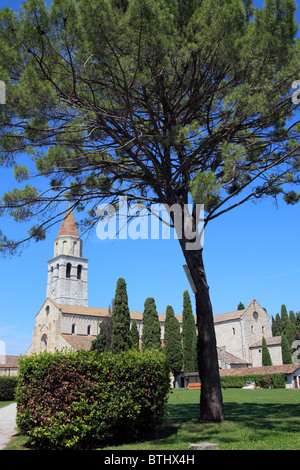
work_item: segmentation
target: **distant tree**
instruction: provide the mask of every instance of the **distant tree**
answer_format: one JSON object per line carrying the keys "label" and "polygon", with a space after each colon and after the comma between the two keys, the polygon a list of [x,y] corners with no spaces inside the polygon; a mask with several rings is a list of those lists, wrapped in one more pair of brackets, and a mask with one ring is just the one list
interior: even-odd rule
{"label": "distant tree", "polygon": [[184,372],[194,372],[198,370],[197,359],[197,338],[195,318],[193,314],[191,302],[189,294],[187,290],[183,293],[183,302],[182,325],[182,331],[183,353],[183,362]]}
{"label": "distant tree", "polygon": [[289,319],[286,307],[287,306],[283,305],[281,307],[281,327],[282,331],[286,328],[287,322],[288,324]]}
{"label": "distant tree", "polygon": [[136,320],[134,318],[131,325],[130,333],[131,343],[131,347],[135,349],[139,349],[139,333]]}
{"label": "distant tree", "polygon": [[99,353],[103,353],[105,350],[105,337],[101,332],[101,324],[100,326],[100,331],[99,333],[93,341],[92,341],[90,350],[93,351],[98,351]]}
{"label": "distant tree", "polygon": [[269,350],[267,346],[266,340],[264,336],[262,339],[262,366],[271,366],[272,364],[272,362]]}
{"label": "distant tree", "polygon": [[161,350],[161,330],[158,315],[154,298],[147,298],[144,305],[143,322],[142,345],[142,351],[154,349]]}
{"label": "distant tree", "polygon": [[287,339],[285,335],[283,334],[282,333],[281,338],[282,358],[283,365],[284,364],[292,364],[292,353],[291,348]]}
{"label": "distant tree", "polygon": [[131,346],[130,329],[130,313],[128,305],[128,300],[125,280],[122,278],[118,278],[115,294],[113,310],[112,314],[113,320],[113,324],[111,346],[111,350],[113,353],[117,353],[128,350]]}
{"label": "distant tree", "polygon": [[277,313],[274,320],[273,316],[272,319],[272,335],[275,336],[280,336],[281,334],[281,319],[279,313]]}
{"label": "distant tree", "polygon": [[295,325],[296,323],[296,316],[294,312],[295,311],[290,310],[289,313],[289,319],[292,323],[293,324]]}
{"label": "distant tree", "polygon": [[288,316],[287,310],[285,305],[282,305],[281,310],[281,334],[284,334],[287,339],[290,346],[295,339],[296,335],[296,328],[294,324],[290,319],[289,314]]}
{"label": "distant tree", "polygon": [[164,351],[169,361],[171,371],[174,377],[174,388],[177,375],[181,372],[183,365],[183,356],[181,340],[180,327],[179,323],[176,317],[175,317],[173,308],[171,306],[167,306],[166,313],[165,329],[164,340]]}
{"label": "distant tree", "polygon": [[296,315],[295,327],[296,329],[296,339],[300,339],[300,312],[297,312]]}
{"label": "distant tree", "polygon": [[245,308],[244,304],[241,302],[239,302],[237,309],[240,310],[244,310]]}
{"label": "distant tree", "polygon": [[102,352],[109,351],[111,347],[112,333],[113,326],[112,309],[113,302],[112,300],[112,305],[109,306],[108,311],[108,316],[101,321],[99,333],[96,338],[92,342],[90,351],[91,350],[97,350],[98,352]]}

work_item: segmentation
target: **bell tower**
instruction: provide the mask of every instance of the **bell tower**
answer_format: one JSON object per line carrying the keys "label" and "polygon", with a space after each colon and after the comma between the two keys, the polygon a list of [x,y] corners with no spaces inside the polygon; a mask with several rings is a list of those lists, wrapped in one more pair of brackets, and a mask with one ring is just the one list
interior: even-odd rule
{"label": "bell tower", "polygon": [[88,267],[88,259],[82,257],[82,241],[80,238],[73,213],[69,205],[57,236],[54,242],[54,258],[48,261],[48,269],[47,296],[60,304],[83,306],[88,306],[88,281],[87,277]]}

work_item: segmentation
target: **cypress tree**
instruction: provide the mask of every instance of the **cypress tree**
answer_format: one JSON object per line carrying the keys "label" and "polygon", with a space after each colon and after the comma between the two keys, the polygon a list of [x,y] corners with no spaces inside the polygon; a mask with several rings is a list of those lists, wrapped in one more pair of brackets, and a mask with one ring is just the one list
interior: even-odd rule
{"label": "cypress tree", "polygon": [[272,364],[272,362],[269,350],[267,346],[266,340],[264,336],[262,339],[262,366],[271,366]]}
{"label": "cypress tree", "polygon": [[283,333],[282,336],[281,342],[282,354],[282,360],[283,364],[292,364],[292,353],[291,348],[287,339],[285,335]]}
{"label": "cypress tree", "polygon": [[158,315],[154,298],[147,298],[144,304],[143,322],[142,345],[142,351],[154,349],[161,350],[161,332]]}
{"label": "cypress tree", "polygon": [[244,304],[241,302],[239,302],[237,309],[240,310],[244,310],[245,308]]}
{"label": "cypress tree", "polygon": [[173,308],[171,306],[167,306],[166,313],[165,329],[164,340],[164,351],[169,361],[171,371],[174,377],[174,387],[175,385],[175,380],[178,374],[181,372],[183,364],[183,357],[181,340],[180,327],[179,323],[177,319],[174,314]]}
{"label": "cypress tree", "polygon": [[281,319],[279,313],[277,313],[274,320],[273,316],[272,319],[272,335],[275,336],[280,336],[281,334]]}
{"label": "cypress tree", "polygon": [[130,331],[131,345],[132,348],[139,350],[139,332],[137,327],[137,323],[135,319],[132,322]]}
{"label": "cypress tree", "polygon": [[131,347],[130,328],[130,313],[128,305],[128,300],[125,280],[123,278],[119,278],[117,282],[112,317],[113,315],[113,325],[111,347],[111,352],[116,353],[127,350]]}
{"label": "cypress tree", "polygon": [[188,291],[186,290],[183,295],[183,303],[182,326],[183,354],[183,362],[184,372],[194,372],[198,370],[197,359],[197,339],[195,319],[194,315],[193,315],[190,297]]}
{"label": "cypress tree", "polygon": [[291,321],[287,312],[286,306],[282,304],[281,311],[281,334],[284,334],[290,346],[295,339],[296,333],[296,329],[294,325]]}
{"label": "cypress tree", "polygon": [[112,313],[112,309],[111,304],[108,309],[108,316],[102,321],[100,325],[100,329],[99,333],[96,338],[92,342],[90,350],[95,351],[101,352],[110,351],[111,345],[112,336],[113,322]]}

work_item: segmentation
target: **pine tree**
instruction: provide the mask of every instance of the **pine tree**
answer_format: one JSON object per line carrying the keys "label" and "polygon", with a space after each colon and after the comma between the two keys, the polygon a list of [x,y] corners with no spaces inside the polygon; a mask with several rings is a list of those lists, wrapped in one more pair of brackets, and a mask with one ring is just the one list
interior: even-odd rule
{"label": "pine tree", "polygon": [[128,305],[128,300],[125,280],[123,278],[119,278],[117,282],[114,301],[113,312],[112,314],[113,318],[113,326],[111,346],[111,352],[116,353],[127,350],[131,347],[130,328],[130,313]]}
{"label": "pine tree", "polygon": [[171,306],[167,306],[166,313],[165,329],[164,340],[164,351],[168,359],[170,364],[170,368],[174,378],[174,385],[175,387],[176,376],[181,372],[183,364],[183,357],[181,340],[180,327],[179,323],[177,319],[174,314],[173,308]]}
{"label": "pine tree", "polygon": [[131,347],[135,349],[139,350],[139,333],[136,320],[134,318],[131,325],[130,333],[131,343]]}
{"label": "pine tree", "polygon": [[239,302],[237,309],[240,310],[244,310],[245,308],[244,304],[241,302]]}
{"label": "pine tree", "polygon": [[197,359],[197,335],[196,331],[195,318],[193,314],[192,309],[190,297],[188,291],[186,290],[183,295],[183,302],[182,325],[182,330],[183,352],[183,362],[184,372],[194,372],[198,370]]}
{"label": "pine tree", "polygon": [[161,350],[161,330],[158,315],[154,298],[147,298],[144,304],[143,322],[142,345],[142,351],[154,349]]}
{"label": "pine tree", "polygon": [[292,353],[291,348],[287,339],[285,335],[283,333],[282,336],[281,340],[282,356],[282,360],[283,364],[292,364]]}
{"label": "pine tree", "polygon": [[271,366],[272,364],[272,362],[269,350],[267,346],[266,340],[264,336],[262,339],[262,366]]}

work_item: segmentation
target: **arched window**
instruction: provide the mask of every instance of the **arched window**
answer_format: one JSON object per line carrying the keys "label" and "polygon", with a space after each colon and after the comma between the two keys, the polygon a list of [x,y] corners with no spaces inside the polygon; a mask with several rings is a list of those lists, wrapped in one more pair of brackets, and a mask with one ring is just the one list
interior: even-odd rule
{"label": "arched window", "polygon": [[264,336],[264,326],[262,326],[262,333]]}
{"label": "arched window", "polygon": [[71,263],[67,263],[66,268],[66,277],[69,278],[71,277]]}
{"label": "arched window", "polygon": [[50,310],[50,308],[47,304],[45,311],[46,309],[46,314],[48,317]]}
{"label": "arched window", "polygon": [[45,334],[44,333],[41,339],[41,351],[47,351],[47,335]]}
{"label": "arched window", "polygon": [[235,334],[235,328],[232,328],[232,332],[234,336]]}
{"label": "arched window", "polygon": [[77,279],[81,279],[82,271],[82,265],[78,265],[77,268]]}
{"label": "arched window", "polygon": [[76,326],[75,324],[72,324],[72,334],[75,334]]}
{"label": "arched window", "polygon": [[91,333],[91,327],[92,326],[88,325],[87,330],[87,334],[90,335]]}

